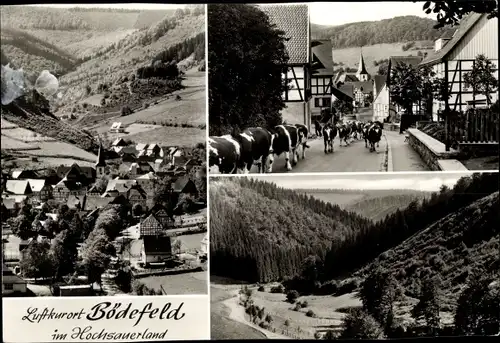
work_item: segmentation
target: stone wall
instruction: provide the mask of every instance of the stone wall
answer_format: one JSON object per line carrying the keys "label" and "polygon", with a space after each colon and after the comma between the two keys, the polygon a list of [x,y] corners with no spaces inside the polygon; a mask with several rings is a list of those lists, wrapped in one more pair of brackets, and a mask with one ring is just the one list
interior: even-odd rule
{"label": "stone wall", "polygon": [[454,159],[458,157],[459,153],[456,149],[451,149],[447,152],[445,149],[445,145],[432,137],[417,129],[408,129],[409,137],[409,145],[417,152],[428,167],[430,169],[434,171],[438,171],[442,170],[438,164],[438,160]]}

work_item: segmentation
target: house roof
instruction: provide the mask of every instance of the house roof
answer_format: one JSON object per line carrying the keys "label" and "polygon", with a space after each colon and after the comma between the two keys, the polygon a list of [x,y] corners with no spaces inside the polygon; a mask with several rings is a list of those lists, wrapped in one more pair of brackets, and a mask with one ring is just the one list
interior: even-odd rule
{"label": "house roof", "polygon": [[123,138],[117,138],[112,144],[112,146],[118,147],[119,146],[123,147],[126,146],[127,146],[127,144]]}
{"label": "house roof", "polygon": [[308,63],[309,39],[310,32],[309,13],[308,5],[295,5],[288,4],[286,5],[266,5],[260,6],[260,9],[268,15],[271,22],[275,24],[277,28],[285,32],[285,37],[290,39],[284,43],[289,55],[289,64],[303,64]]}
{"label": "house roof", "polygon": [[172,189],[177,192],[178,192],[182,191],[189,182],[194,182],[188,178],[190,177],[184,176],[183,177],[179,177],[172,186]]}
{"label": "house roof", "polygon": [[46,184],[46,180],[42,179],[27,179],[31,188],[31,191],[34,192],[40,192],[45,185]]}
{"label": "house roof", "polygon": [[83,205],[82,210],[94,212],[93,211],[101,209],[108,205],[113,199],[112,197],[87,197],[84,206]]}
{"label": "house roof", "polygon": [[138,143],[135,148],[137,151],[141,151],[145,149],[147,149],[148,145],[149,144],[142,143]]}
{"label": "house roof", "polygon": [[79,204],[81,209],[82,208],[85,206],[86,199],[85,195],[81,196],[71,195],[69,195],[66,205],[71,209],[76,208]]}
{"label": "house roof", "polygon": [[375,75],[373,80],[374,82],[374,91],[375,95],[374,98],[376,98],[382,89],[385,84],[386,80],[386,76],[384,75]]}
{"label": "house roof", "polygon": [[31,193],[31,188],[29,182],[26,180],[7,180],[6,183],[6,190],[11,193],[17,195],[23,195]]}
{"label": "house roof", "polygon": [[447,56],[458,44],[472,28],[482,17],[488,14],[474,13],[474,12],[464,17],[460,22],[458,28],[455,32],[452,38],[448,42],[442,49],[429,55],[419,64],[424,65],[435,64],[440,62],[444,60]]}
{"label": "house roof", "polygon": [[140,195],[143,199],[145,199],[147,198],[147,194],[145,190],[139,185],[133,185],[127,192],[127,196],[129,199],[131,195],[135,193]]}
{"label": "house roof", "polygon": [[66,187],[68,190],[73,191],[79,190],[83,188],[83,185],[79,182],[75,182],[69,181],[65,178],[53,187]]}
{"label": "house roof", "polygon": [[365,93],[373,92],[373,82],[371,81],[359,81],[355,82],[352,82],[353,87],[359,89],[357,90],[361,90],[362,88],[362,92]]}
{"label": "house roof", "polygon": [[391,68],[395,67],[398,63],[403,63],[407,65],[414,66],[414,67],[418,65],[422,60],[422,56],[392,56],[390,57],[391,63]]}
{"label": "house roof", "polygon": [[332,45],[330,40],[315,40],[311,42],[313,59],[312,63],[314,69],[316,58],[319,63],[317,67],[322,67],[314,70],[313,75],[333,75],[333,66]]}
{"label": "house roof", "polygon": [[345,94],[351,98],[351,102],[354,97],[354,86],[351,84],[345,84],[338,88],[338,89]]}
{"label": "house roof", "polygon": [[353,86],[351,85],[344,85],[339,88],[338,88],[334,86],[332,88],[332,92],[334,96],[338,99],[352,103],[353,99]]}
{"label": "house roof", "polygon": [[114,122],[111,127],[112,129],[116,129],[121,127],[122,125],[122,123],[120,122]]}
{"label": "house roof", "polygon": [[136,178],[136,179],[141,180],[155,180],[159,178],[152,172],[150,172],[148,173],[143,175]]}
{"label": "house roof", "polygon": [[35,171],[31,170],[14,170],[12,173],[12,177],[13,179],[17,179],[21,177],[24,178],[37,178],[38,176],[38,175]]}
{"label": "house roof", "polygon": [[135,180],[114,179],[108,181],[108,184],[106,189],[106,193],[112,191],[117,191],[121,193],[127,192],[136,182]]}

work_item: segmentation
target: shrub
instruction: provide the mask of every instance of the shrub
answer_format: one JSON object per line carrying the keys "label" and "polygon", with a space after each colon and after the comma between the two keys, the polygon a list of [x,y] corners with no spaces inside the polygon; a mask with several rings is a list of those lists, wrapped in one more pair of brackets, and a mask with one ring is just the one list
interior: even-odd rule
{"label": "shrub", "polygon": [[293,309],[295,311],[300,311],[300,310],[302,307],[300,303],[301,302],[297,303],[296,303]]}
{"label": "shrub", "polygon": [[292,290],[288,292],[286,296],[288,302],[293,303],[291,304],[295,303],[295,302],[299,296],[299,294],[296,290]]}
{"label": "shrub", "polygon": [[284,293],[285,291],[284,287],[281,284],[277,286],[271,287],[270,292],[273,293]]}
{"label": "shrub", "polygon": [[308,307],[308,302],[307,301],[303,301],[301,304],[301,307],[304,308]]}
{"label": "shrub", "polygon": [[317,316],[314,312],[314,311],[310,309],[310,310],[307,311],[306,316],[313,318],[316,318]]}
{"label": "shrub", "polygon": [[383,331],[382,329],[375,319],[364,311],[358,309],[354,309],[344,319],[342,326],[342,331],[340,337],[342,339],[380,339],[384,338]]}
{"label": "shrub", "polygon": [[262,286],[259,286],[258,291],[262,292],[266,291],[265,290],[264,286],[260,285]]}

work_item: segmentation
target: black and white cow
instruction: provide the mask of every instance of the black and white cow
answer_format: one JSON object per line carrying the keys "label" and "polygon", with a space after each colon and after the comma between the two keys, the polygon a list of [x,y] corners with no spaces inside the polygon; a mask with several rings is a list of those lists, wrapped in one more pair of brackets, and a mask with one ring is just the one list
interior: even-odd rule
{"label": "black and white cow", "polygon": [[345,124],[337,124],[337,126],[339,137],[340,144],[338,145],[342,146],[342,141],[344,141],[347,147],[348,144],[349,146],[349,140],[348,142],[351,132],[351,127]]}
{"label": "black and white cow", "polygon": [[323,127],[322,133],[324,138],[324,150],[325,154],[329,153],[334,151],[334,146],[333,148],[334,142],[334,138],[336,137],[337,133],[337,128],[329,123]]}
{"label": "black and white cow", "polygon": [[376,151],[375,144],[377,144],[377,147],[381,139],[382,133],[382,129],[379,124],[375,123],[368,129],[368,140],[370,144],[370,152]]}
{"label": "black and white cow", "polygon": [[[279,156],[283,153],[285,153],[285,161],[287,170],[290,171],[292,170],[292,165],[290,161],[290,153],[293,160],[293,164],[296,164],[298,162],[298,158],[297,149],[299,141],[298,130],[296,126],[292,125],[278,125],[271,130],[272,135],[271,140],[271,149],[270,154],[274,154],[275,156]],[[268,170],[269,173],[272,172],[272,162],[274,159],[271,155]]]}
{"label": "black and white cow", "polygon": [[299,141],[299,145],[301,145],[302,149],[302,159],[305,159],[305,149],[310,147],[309,146],[307,143],[309,132],[307,126],[306,126],[302,124],[295,124],[295,125],[298,130]]}
{"label": "black and white cow", "polygon": [[373,123],[370,121],[369,121],[363,125],[362,134],[365,142],[365,146],[367,149],[368,145],[368,135],[369,129],[372,125]]}
{"label": "black and white cow", "polygon": [[[217,172],[224,174],[236,174],[240,160],[241,152],[241,145],[230,135],[226,135],[222,136],[212,136],[208,138],[209,164],[210,172]],[[217,171],[214,170],[216,167]]]}
{"label": "black and white cow", "polygon": [[254,164],[257,164],[259,173],[264,173],[267,165],[272,164],[273,160],[269,160],[270,151],[271,151],[272,134],[267,130],[260,127],[248,128],[242,132],[233,136],[233,138],[241,145],[241,154],[240,158],[241,162],[239,165],[243,165],[243,173],[248,173]]}

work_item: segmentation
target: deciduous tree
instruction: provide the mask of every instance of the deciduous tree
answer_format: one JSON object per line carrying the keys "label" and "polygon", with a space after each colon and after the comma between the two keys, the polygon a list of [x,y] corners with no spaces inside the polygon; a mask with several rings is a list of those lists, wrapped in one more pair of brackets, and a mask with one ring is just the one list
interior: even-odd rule
{"label": "deciduous tree", "polygon": [[474,93],[483,95],[486,99],[488,106],[492,105],[491,104],[492,93],[496,91],[498,87],[498,81],[495,77],[494,74],[496,67],[484,54],[479,54],[475,59],[472,70],[468,72],[463,75],[464,81],[466,87],[471,87]]}

